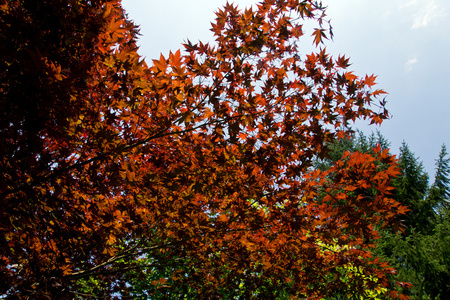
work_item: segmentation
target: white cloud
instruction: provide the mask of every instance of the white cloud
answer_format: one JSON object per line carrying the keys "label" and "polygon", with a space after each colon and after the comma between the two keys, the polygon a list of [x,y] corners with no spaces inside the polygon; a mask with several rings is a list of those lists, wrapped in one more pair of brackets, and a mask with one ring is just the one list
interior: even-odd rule
{"label": "white cloud", "polygon": [[417,58],[413,58],[409,60],[405,63],[405,70],[408,72],[412,70],[414,65],[418,62],[418,59]]}
{"label": "white cloud", "polygon": [[427,27],[432,21],[436,21],[440,18],[446,16],[446,13],[444,8],[437,4],[435,0],[425,1],[417,5],[417,1],[411,1],[414,3],[408,3],[415,5],[417,9],[417,13],[413,14],[413,23],[412,28],[414,29],[423,27]]}
{"label": "white cloud", "polygon": [[411,1],[406,1],[406,3],[400,5],[400,8],[403,8],[417,5],[417,0],[409,0]]}

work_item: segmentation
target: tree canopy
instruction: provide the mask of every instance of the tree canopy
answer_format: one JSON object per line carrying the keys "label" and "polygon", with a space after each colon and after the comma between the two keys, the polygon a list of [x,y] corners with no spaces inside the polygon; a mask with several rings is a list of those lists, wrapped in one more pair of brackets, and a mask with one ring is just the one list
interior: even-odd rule
{"label": "tree canopy", "polygon": [[[253,9],[240,10],[230,3],[218,11],[212,27],[216,42],[209,44],[185,42],[184,48],[146,64],[138,54],[136,43],[138,28],[128,20],[118,0],[82,1],[68,0],[38,1],[12,0],[1,4],[0,21],[0,170],[0,243],[1,295],[19,298],[127,297],[200,295],[204,298],[223,298],[231,293],[245,297],[323,297],[341,291],[350,295],[364,295],[366,289],[393,288],[385,275],[394,271],[387,263],[370,255],[380,228],[393,221],[406,208],[392,198],[391,178],[398,173],[394,157],[380,147],[374,149],[374,155],[347,152],[325,172],[313,168],[314,159],[327,157],[329,142],[351,134],[353,121],[361,118],[378,125],[388,117],[384,100],[378,98],[386,92],[374,88],[375,75],[359,77],[348,70],[350,60],[344,56],[334,58],[326,52],[323,42],[333,35],[321,3],[310,0],[263,0]],[[303,24],[307,19],[316,23],[311,39],[317,50],[309,54],[301,54],[300,38],[306,34]],[[360,273],[350,281],[341,275],[354,267]]]}

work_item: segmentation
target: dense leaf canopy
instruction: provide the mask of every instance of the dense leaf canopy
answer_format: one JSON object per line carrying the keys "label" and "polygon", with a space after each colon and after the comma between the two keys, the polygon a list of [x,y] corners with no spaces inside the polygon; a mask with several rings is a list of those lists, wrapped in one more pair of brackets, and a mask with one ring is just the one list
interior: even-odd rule
{"label": "dense leaf canopy", "polygon": [[[348,153],[327,171],[313,170],[312,161],[327,156],[329,142],[351,133],[350,124],[359,118],[378,124],[387,117],[381,90],[373,90],[375,76],[359,77],[348,71],[348,58],[329,56],[323,47],[323,40],[332,34],[325,19],[324,8],[314,1],[284,0],[264,0],[254,9],[241,10],[230,4],[219,10],[212,28],[215,38],[214,45],[186,42],[184,53],[179,50],[154,60],[149,67],[137,54],[137,27],[126,18],[119,1],[56,0],[50,1],[10,0],[1,4],[0,25],[0,202],[0,243],[1,295],[38,298],[46,296],[62,299],[83,296],[87,282],[96,282],[103,296],[137,296],[125,285],[134,282],[131,274],[149,286],[139,287],[141,294],[164,290],[165,295],[180,293],[178,297],[192,293],[208,299],[224,297],[224,293],[248,287],[246,298],[262,295],[270,297],[280,291],[296,297],[322,297],[339,290],[353,295],[362,294],[367,286],[390,288],[385,274],[393,271],[387,264],[371,256],[371,248],[378,237],[376,228],[386,224],[405,209],[391,198],[390,180],[398,173],[394,157],[378,148],[375,155]],[[302,22],[308,20],[318,23],[311,35],[318,51],[300,56],[300,38],[305,34]],[[364,275],[350,281],[342,279],[342,269],[350,265]]]}

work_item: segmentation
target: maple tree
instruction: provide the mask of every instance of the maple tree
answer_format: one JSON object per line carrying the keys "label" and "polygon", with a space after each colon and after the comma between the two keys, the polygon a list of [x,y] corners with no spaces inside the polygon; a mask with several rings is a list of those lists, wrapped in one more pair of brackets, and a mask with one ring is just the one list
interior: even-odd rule
{"label": "maple tree", "polygon": [[[101,282],[100,292],[106,295],[129,295],[125,284],[134,281],[128,277],[162,276],[147,281],[158,291],[196,294],[206,298],[218,298],[245,285],[244,297],[274,295],[277,291],[296,297],[323,297],[337,290],[363,295],[366,288],[390,288],[386,273],[395,271],[384,262],[371,256],[378,227],[387,224],[406,209],[391,198],[390,179],[398,173],[393,156],[377,147],[375,154],[347,153],[327,171],[313,170],[313,160],[328,155],[327,142],[352,134],[351,123],[362,118],[379,125],[388,115],[380,89],[373,90],[375,75],[359,77],[348,71],[349,59],[342,56],[335,59],[323,49],[323,40],[333,34],[325,18],[325,8],[315,1],[281,0],[264,0],[254,9],[240,10],[230,3],[219,10],[212,28],[215,38],[214,45],[186,42],[184,55],[180,50],[154,60],[149,67],[137,53],[136,38],[139,30],[126,16],[118,0],[84,1],[69,0],[37,1],[13,0],[1,3],[0,117],[0,159],[1,177],[0,244],[1,294],[24,298],[54,297],[59,299],[85,296],[83,287],[91,281]],[[308,19],[318,23],[312,34],[317,51],[305,56],[300,56],[300,39],[305,33],[301,22]],[[361,275],[350,282],[341,278],[346,266],[357,269]]]}

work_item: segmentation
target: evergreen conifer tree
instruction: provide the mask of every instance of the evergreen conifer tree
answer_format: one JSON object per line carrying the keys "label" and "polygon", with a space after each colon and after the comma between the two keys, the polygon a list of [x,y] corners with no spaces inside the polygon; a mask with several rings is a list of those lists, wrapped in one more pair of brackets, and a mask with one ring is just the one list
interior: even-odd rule
{"label": "evergreen conifer tree", "polygon": [[430,190],[430,200],[433,204],[436,210],[441,214],[442,214],[449,210],[450,206],[450,160],[445,144],[443,144],[440,151],[438,159],[436,161],[436,171],[434,183]]}
{"label": "evergreen conifer tree", "polygon": [[429,176],[424,170],[423,164],[418,159],[413,152],[411,152],[408,145],[404,142],[403,142],[400,148],[399,159],[399,166],[401,170],[401,175],[393,181],[393,186],[397,188],[394,192],[396,200],[409,207],[411,211],[406,214],[404,224],[408,233],[413,228],[422,233],[431,233],[435,216],[433,208],[430,202],[427,198]]}

